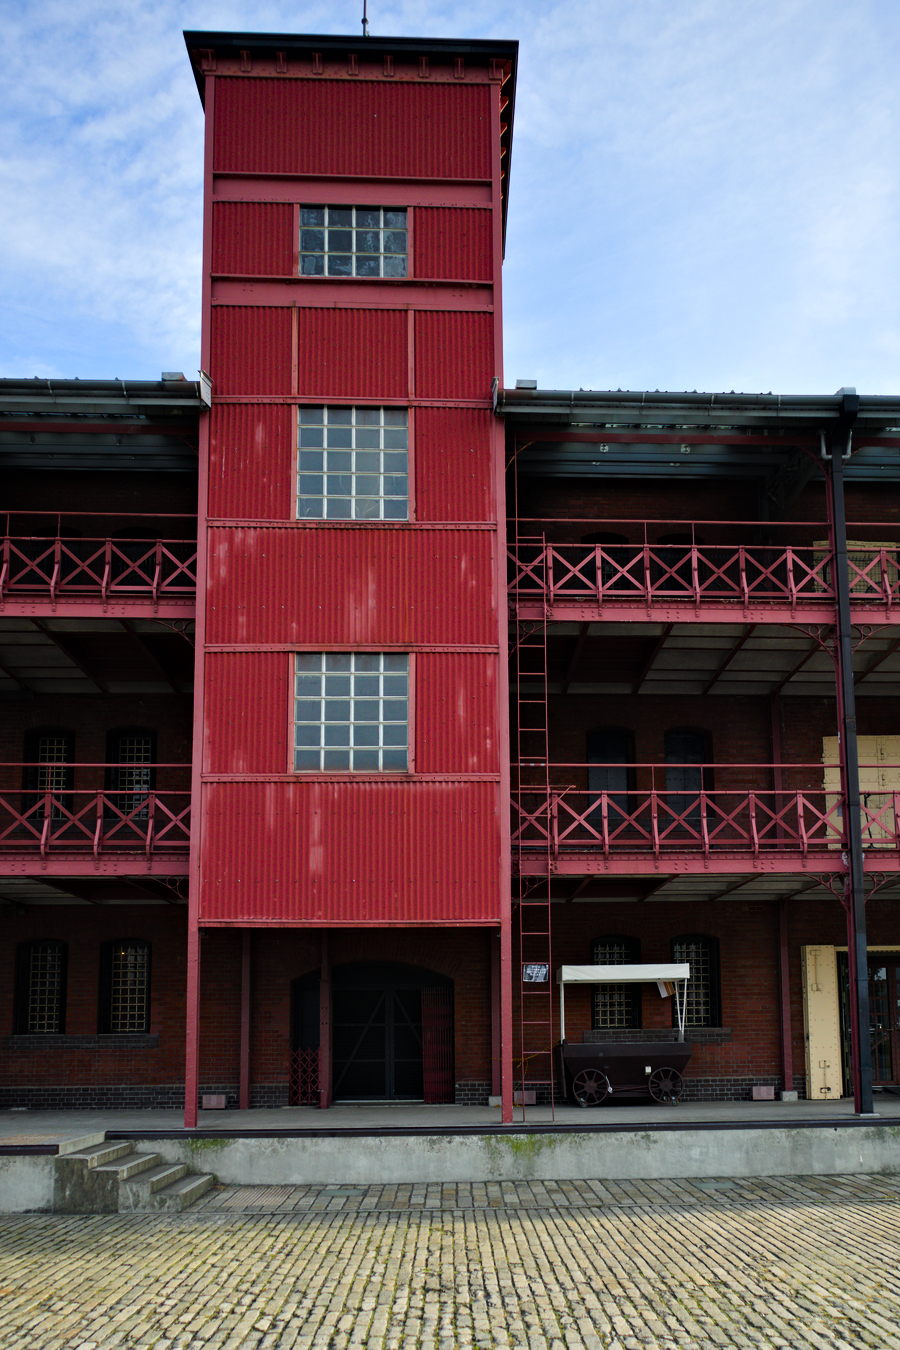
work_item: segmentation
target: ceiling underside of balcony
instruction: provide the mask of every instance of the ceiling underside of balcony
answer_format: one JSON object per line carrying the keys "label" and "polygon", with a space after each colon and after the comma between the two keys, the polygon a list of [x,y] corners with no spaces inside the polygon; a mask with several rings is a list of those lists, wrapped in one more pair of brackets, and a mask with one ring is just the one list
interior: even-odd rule
{"label": "ceiling underside of balcony", "polygon": [[30,699],[36,696],[93,694],[189,693],[192,686],[193,659],[192,626],[187,620],[75,618],[53,617],[0,619],[0,699]]}
{"label": "ceiling underside of balcony", "polygon": [[[556,877],[551,882],[550,896],[554,903],[597,903],[608,904],[653,902],[698,903],[716,901],[739,901],[745,903],[769,903],[781,901],[826,900],[838,903],[834,890],[819,877],[807,874],[777,873],[736,873],[730,874],[706,875],[688,875]],[[879,885],[870,898],[876,900],[900,900],[900,874],[878,874]],[[546,882],[530,877],[536,884],[527,897],[534,903],[540,895],[546,896]],[[830,879],[839,889],[841,876],[834,873]],[[870,863],[872,873],[877,874],[877,858]]]}
{"label": "ceiling underside of balcony", "polygon": [[[821,641],[831,639],[828,630],[751,623],[721,624],[647,622],[627,623],[555,622],[547,626],[548,687],[551,694],[632,694],[674,696],[716,695],[753,697],[779,695],[833,698],[835,685],[833,660]],[[884,626],[859,632],[854,658],[858,695],[894,695],[900,680],[900,627]],[[521,679],[523,690],[535,688],[529,673],[536,650],[532,644],[522,655]]]}
{"label": "ceiling underside of balcony", "polygon": [[51,877],[0,876],[0,905],[13,909],[61,904],[99,907],[129,905],[164,905],[185,906],[187,898],[187,876],[177,875],[169,877],[91,876],[68,877],[55,875]]}

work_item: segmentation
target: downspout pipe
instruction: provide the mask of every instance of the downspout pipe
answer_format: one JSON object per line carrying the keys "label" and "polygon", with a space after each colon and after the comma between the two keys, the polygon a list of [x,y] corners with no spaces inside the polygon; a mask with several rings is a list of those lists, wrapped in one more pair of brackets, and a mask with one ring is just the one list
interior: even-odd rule
{"label": "downspout pipe", "polygon": [[849,459],[854,422],[859,410],[859,398],[853,390],[842,390],[842,415],[839,424],[823,432],[823,455],[830,461],[829,485],[832,509],[833,548],[837,619],[837,702],[842,792],[845,809],[844,825],[847,850],[846,900],[854,1099],[856,1113],[863,1115],[873,1114],[873,1101],[866,918],[865,867],[862,833],[851,616],[844,479],[845,460]]}

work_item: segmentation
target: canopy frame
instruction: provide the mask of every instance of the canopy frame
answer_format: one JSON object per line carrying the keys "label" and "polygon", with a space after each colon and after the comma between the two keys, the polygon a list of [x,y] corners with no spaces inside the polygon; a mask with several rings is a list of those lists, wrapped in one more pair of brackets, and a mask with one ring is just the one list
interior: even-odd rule
{"label": "canopy frame", "polygon": [[656,983],[661,997],[667,997],[673,994],[675,998],[679,1043],[685,1040],[686,1003],[687,985],[690,978],[690,963],[653,963],[648,964],[596,965],[563,965],[558,969],[557,977],[560,993],[560,1040],[565,1043],[565,988],[567,984],[640,983]]}

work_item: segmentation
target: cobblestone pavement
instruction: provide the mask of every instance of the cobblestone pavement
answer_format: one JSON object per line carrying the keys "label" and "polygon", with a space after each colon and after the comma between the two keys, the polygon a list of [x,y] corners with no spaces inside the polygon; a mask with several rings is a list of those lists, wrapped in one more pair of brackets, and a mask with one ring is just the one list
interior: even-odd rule
{"label": "cobblestone pavement", "polygon": [[112,1350],[127,1346],[161,1350],[269,1350],[269,1346],[315,1350],[467,1350],[471,1347],[513,1347],[517,1350],[704,1350],[708,1347],[822,1347],[900,1349],[900,1177],[844,1177],[792,1179],[383,1186],[219,1187],[185,1215],[66,1216],[37,1214],[0,1217],[0,1345],[5,1350]]}

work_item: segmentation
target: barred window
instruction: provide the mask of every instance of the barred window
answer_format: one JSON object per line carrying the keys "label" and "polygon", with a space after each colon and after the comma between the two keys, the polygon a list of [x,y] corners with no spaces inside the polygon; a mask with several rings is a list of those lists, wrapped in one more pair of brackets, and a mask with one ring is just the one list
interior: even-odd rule
{"label": "barred window", "polygon": [[[634,984],[600,984],[593,988],[593,1029],[641,1027],[641,986]],[[593,965],[635,964],[640,962],[640,944],[637,939],[619,936],[610,936],[597,939],[593,945]]]}
{"label": "barred window", "polygon": [[408,520],[408,413],[406,408],[307,406],[299,408],[299,441],[297,495],[297,518],[340,520]]}
{"label": "barred window", "polygon": [[103,944],[101,969],[101,1005],[100,1030],[104,1033],[141,1033],[149,1030],[150,987],[150,946],[145,940],[128,939]]}
{"label": "barred window", "polygon": [[408,722],[409,658],[404,654],[368,653],[301,653],[296,656],[295,691],[294,768],[303,771],[351,770],[356,771],[407,771],[409,726]]}
{"label": "barred window", "polygon": [[112,793],[111,801],[117,811],[136,820],[146,820],[149,814],[149,795],[155,787],[155,736],[153,732],[138,728],[126,728],[110,732],[107,738],[107,755],[110,766],[107,775],[107,784]]}
{"label": "barred window", "polygon": [[71,792],[74,780],[73,764],[74,736],[68,729],[56,727],[39,727],[26,732],[24,750],[26,765],[24,772],[24,785],[27,791],[47,798],[50,818],[55,821],[63,820],[72,804],[67,794]]}
{"label": "barred window", "polygon": [[[690,967],[690,978],[686,987],[686,1026],[721,1026],[719,945],[717,939],[700,935],[688,935],[672,940],[672,961],[676,963],[688,963]],[[677,1011],[673,1006],[673,1025],[677,1025]]]}
{"label": "barred window", "polygon": [[403,278],[407,276],[408,235],[406,210],[392,208],[329,206],[301,206],[300,221],[300,273],[305,276],[327,276]]}
{"label": "barred window", "polygon": [[15,1027],[17,1034],[60,1033],[64,1032],[67,961],[67,948],[63,942],[54,940],[40,940],[20,944],[17,954],[17,989]]}

